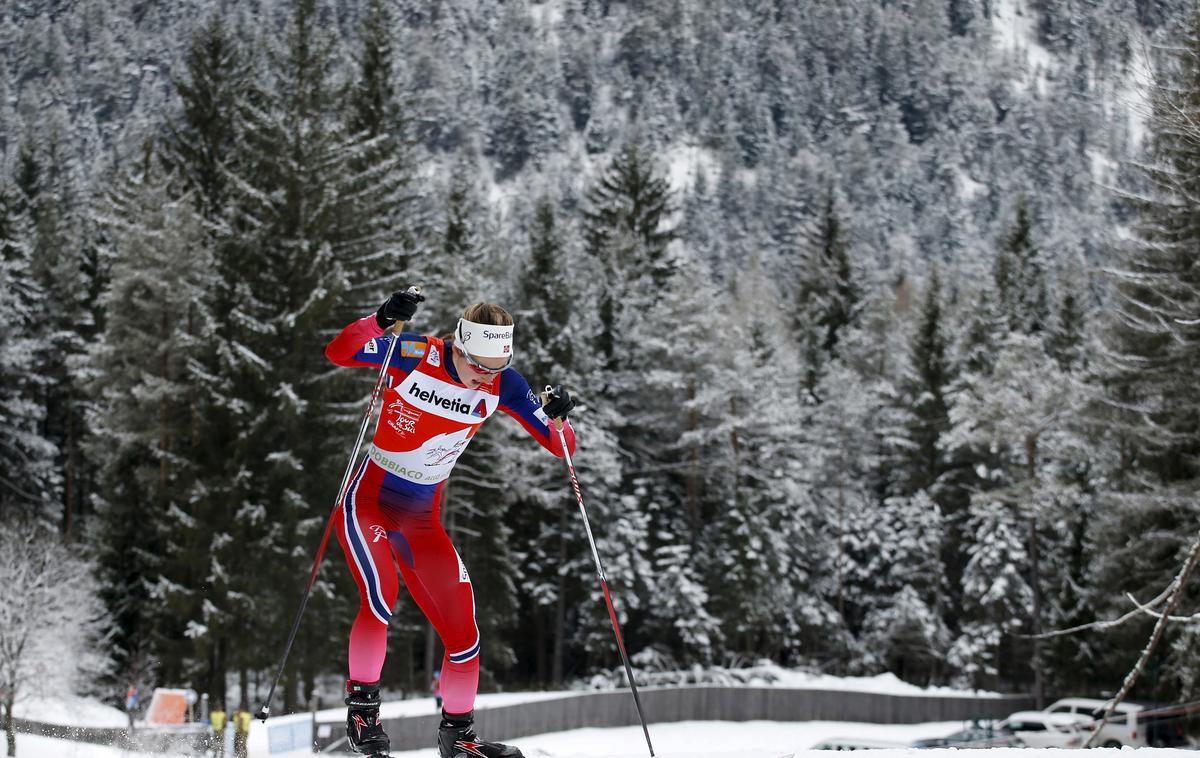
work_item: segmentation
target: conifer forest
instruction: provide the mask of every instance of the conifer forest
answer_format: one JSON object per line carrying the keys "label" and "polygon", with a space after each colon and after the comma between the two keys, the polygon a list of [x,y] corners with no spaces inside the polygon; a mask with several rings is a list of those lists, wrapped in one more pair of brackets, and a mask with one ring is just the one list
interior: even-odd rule
{"label": "conifer forest", "polygon": [[[323,348],[346,324],[375,312],[390,293],[418,283],[427,297],[408,330],[442,336],[470,302],[499,302],[516,316],[515,366],[534,388],[563,383],[575,397],[576,467],[634,668],[647,674],[771,662],[839,675],[892,672],[906,681],[1050,695],[1114,692],[1147,643],[1165,594],[1200,534],[1200,10],[1181,0],[5,0],[0,3],[0,527],[83,569],[62,582],[81,595],[55,643],[79,689],[111,696],[131,682],[182,687],[256,706],[280,658],[376,376],[330,364]],[[609,618],[566,469],[507,417],[485,424],[443,491],[442,519],[474,582],[484,692],[623,681]],[[307,708],[323,682],[342,679],[358,594],[336,540],[330,541],[278,694],[281,711]],[[1187,587],[1134,694],[1162,701],[1200,700],[1200,587]],[[403,590],[389,627],[385,688],[424,693],[442,648],[419,610]],[[22,584],[0,582],[0,619],[28,607]]]}

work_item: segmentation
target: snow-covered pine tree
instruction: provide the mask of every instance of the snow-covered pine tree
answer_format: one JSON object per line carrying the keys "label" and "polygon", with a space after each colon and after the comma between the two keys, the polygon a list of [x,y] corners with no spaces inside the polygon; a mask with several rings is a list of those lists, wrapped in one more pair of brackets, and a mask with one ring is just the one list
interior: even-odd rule
{"label": "snow-covered pine tree", "polygon": [[56,447],[42,432],[45,409],[41,401],[43,379],[34,368],[45,359],[43,343],[38,338],[41,327],[40,315],[45,307],[43,291],[35,279],[31,254],[31,229],[30,208],[19,187],[4,177],[0,179],[0,322],[6,326],[0,334],[0,414],[5,420],[0,429],[0,512],[47,516],[54,505],[54,494],[57,488],[55,471]]}
{"label": "snow-covered pine tree", "polygon": [[72,536],[77,518],[85,509],[84,493],[92,488],[92,471],[82,448],[86,435],[84,416],[90,394],[82,391],[88,380],[84,344],[98,331],[96,294],[102,285],[103,272],[88,265],[88,257],[94,253],[94,238],[82,168],[71,143],[70,118],[63,103],[46,105],[39,115],[45,120],[41,130],[28,132],[17,180],[32,223],[29,247],[33,278],[44,294],[36,319],[39,326],[36,337],[45,349],[34,354],[39,358],[29,369],[41,378],[39,403],[45,408],[43,433],[59,452],[56,467],[61,473],[52,499],[60,505],[60,518],[63,535]]}
{"label": "snow-covered pine tree", "polygon": [[842,655],[849,642],[835,609],[827,602],[833,587],[832,572],[820,543],[821,526],[827,518],[813,495],[803,466],[812,451],[797,422],[804,414],[794,387],[779,377],[795,376],[798,358],[793,345],[777,337],[786,331],[785,318],[772,304],[779,301],[778,289],[759,266],[752,265],[720,307],[729,311],[729,319],[715,339],[715,354],[703,364],[711,380],[701,383],[695,402],[702,410],[704,470],[704,553],[713,557],[705,572],[711,611],[721,622],[725,654],[794,662],[821,660]]}
{"label": "snow-covered pine tree", "polygon": [[[524,637],[520,654],[533,682],[562,683],[565,670],[568,614],[582,594],[581,585],[593,572],[582,529],[576,524],[574,497],[562,462],[523,442],[510,448],[517,465],[508,467],[507,485],[516,496],[508,514],[519,550],[522,614],[534,631]],[[594,443],[588,411],[588,388],[582,384],[579,356],[588,349],[581,341],[580,320],[587,309],[583,297],[586,274],[581,268],[577,236],[561,219],[554,200],[548,193],[535,201],[526,258],[516,288],[515,300],[520,370],[537,394],[546,383],[564,384],[580,404],[573,418],[585,472],[595,464]]]}
{"label": "snow-covered pine tree", "polygon": [[189,623],[203,615],[203,603],[219,609],[224,604],[207,568],[221,553],[212,536],[220,516],[196,502],[204,458],[196,455],[195,438],[203,413],[189,367],[203,347],[188,325],[198,320],[212,270],[202,228],[187,199],[169,200],[168,182],[148,146],[142,161],[117,183],[101,216],[110,235],[113,261],[111,285],[105,295],[108,316],[102,337],[91,350],[100,392],[88,421],[94,432],[90,452],[99,465],[102,488],[98,507],[101,529],[95,547],[102,570],[104,596],[115,621],[115,656],[121,674],[133,681],[146,679],[144,652],[151,646],[159,652],[162,674],[175,682],[185,673],[178,665],[191,656],[193,642],[202,646],[206,640],[189,635]]}
{"label": "snow-covered pine tree", "polygon": [[1015,672],[1014,633],[1028,632],[1028,609],[1033,605],[1033,592],[1026,577],[1028,555],[1026,549],[1028,525],[1011,503],[992,498],[984,491],[973,498],[965,529],[973,538],[966,546],[968,560],[962,574],[960,617],[961,627],[948,655],[948,662],[957,669],[962,683],[978,688],[991,688],[1019,686],[1018,682],[1008,678]]}
{"label": "snow-covered pine tree", "polygon": [[195,30],[183,60],[182,71],[172,80],[181,104],[181,112],[177,118],[168,118],[160,158],[177,183],[175,194],[186,193],[202,218],[219,229],[230,194],[229,187],[237,125],[235,111],[244,86],[246,72],[236,39],[231,36],[223,16],[215,12],[206,23]]}
{"label": "snow-covered pine tree", "polygon": [[903,374],[900,402],[907,415],[903,437],[894,441],[895,464],[892,492],[906,496],[932,488],[946,471],[947,465],[941,446],[941,439],[948,427],[948,402],[946,396],[954,372],[947,354],[949,338],[943,316],[941,275],[935,267],[928,281],[916,326],[908,347],[908,362]]}
{"label": "snow-covered pine tree", "polygon": [[872,653],[875,664],[909,682],[925,685],[947,681],[950,675],[946,660],[952,637],[945,621],[945,573],[940,554],[940,543],[945,532],[940,507],[922,490],[912,497],[889,497],[883,505],[882,514],[866,514],[877,525],[873,531],[882,532],[883,542],[874,558],[885,566],[886,578],[872,582],[865,588],[877,596],[886,592],[886,598],[878,598],[864,620],[859,645]]}
{"label": "snow-covered pine tree", "polygon": [[382,0],[371,0],[359,34],[360,48],[356,56],[357,70],[345,96],[345,128],[348,138],[347,176],[340,191],[339,206],[344,217],[338,226],[346,231],[334,247],[336,255],[347,264],[349,285],[340,302],[338,312],[344,322],[359,316],[392,292],[418,282],[408,281],[412,258],[418,251],[424,230],[422,215],[414,211],[420,198],[412,182],[417,163],[410,98],[402,99],[397,91],[392,15]]}
{"label": "snow-covered pine tree", "polygon": [[[330,371],[322,351],[332,329],[337,328],[339,305],[350,283],[351,244],[362,228],[376,228],[379,219],[351,213],[356,193],[349,192],[354,174],[349,164],[362,137],[347,134],[331,76],[337,41],[322,29],[314,0],[301,0],[285,21],[282,39],[265,38],[266,60],[257,62],[246,97],[239,104],[237,170],[231,181],[233,211],[228,234],[221,239],[217,259],[230,265],[222,271],[229,313],[221,379],[228,382],[227,398],[238,437],[227,453],[238,519],[247,530],[244,542],[254,546],[262,575],[246,596],[254,611],[251,629],[266,638],[283,638],[294,612],[295,593],[286,589],[300,586],[320,537],[348,449],[344,404],[358,394],[351,373]],[[341,635],[310,624],[303,628],[281,691],[286,709],[312,692],[314,677],[341,648]],[[336,599],[323,581],[313,594],[310,613],[319,613],[324,602],[350,602],[345,595]],[[344,576],[340,567],[329,561],[325,570]]]}
{"label": "snow-covered pine tree", "polygon": [[[643,605],[642,639],[658,653],[656,665],[684,665],[688,661],[712,661],[720,643],[719,621],[708,609],[711,576],[701,556],[708,554],[703,537],[710,516],[722,501],[706,491],[706,485],[721,479],[718,470],[730,470],[728,460],[702,460],[702,440],[721,433],[707,425],[716,423],[707,403],[716,402],[716,417],[724,414],[729,404],[712,393],[712,387],[729,385],[709,374],[717,372],[728,377],[730,358],[739,351],[730,334],[722,334],[716,319],[724,310],[724,302],[703,268],[688,256],[679,261],[674,275],[643,316],[651,328],[641,336],[640,354],[647,368],[640,373],[644,393],[658,400],[645,403],[636,413],[658,444],[641,448],[647,451],[631,468],[636,502],[650,514],[649,555],[651,574],[642,578],[644,597],[655,599]],[[721,490],[731,492],[737,483],[726,477]],[[652,460],[662,461],[659,470],[648,464]]]}
{"label": "snow-covered pine tree", "polygon": [[563,127],[559,122],[558,109],[548,97],[560,89],[555,51],[546,47],[547,32],[535,24],[526,1],[505,3],[500,27],[496,30],[495,59],[486,69],[484,87],[488,111],[485,153],[495,158],[497,179],[511,178],[532,161],[535,167],[540,167],[547,157],[560,150],[559,141]]}
{"label": "snow-covered pine tree", "polygon": [[[675,206],[669,184],[634,133],[617,152],[599,179],[587,192],[587,206],[583,213],[586,248],[589,254],[603,262],[611,289],[620,291],[637,284],[640,291],[620,292],[622,298],[645,294],[650,288],[664,286],[674,271],[674,263],[668,246],[679,235],[669,222]],[[603,334],[599,344],[606,358],[611,359],[617,338],[611,334]],[[602,310],[609,314],[617,305],[609,302]],[[602,326],[607,329],[615,328],[611,322]]]}
{"label": "snow-covered pine tree", "polygon": [[[613,500],[622,515],[599,528],[608,558],[616,564],[610,571],[615,583],[625,584],[625,610],[630,611],[655,594],[658,586],[649,562],[657,545],[652,538],[660,527],[665,534],[687,533],[672,522],[679,493],[668,478],[661,475],[657,464],[670,457],[662,440],[670,438],[679,421],[672,404],[658,399],[680,389],[682,371],[675,361],[679,354],[695,347],[672,339],[678,324],[679,283],[676,279],[672,193],[660,170],[635,133],[622,146],[604,172],[587,191],[582,225],[588,264],[599,275],[592,288],[598,307],[586,326],[594,357],[587,368],[586,383],[596,406],[603,408],[597,425],[616,438],[619,456],[636,463],[636,472],[625,471]],[[637,649],[639,629],[636,624],[627,628],[631,649]],[[687,314],[688,321],[703,323],[704,312]]]}
{"label": "snow-covered pine tree", "polygon": [[850,254],[850,237],[836,187],[828,183],[820,204],[800,228],[794,229],[785,244],[784,254],[790,259],[788,265],[795,278],[792,329],[800,343],[804,361],[801,392],[811,398],[816,398],[815,392],[826,363],[837,354],[837,346],[841,331],[854,320],[861,297],[860,287]]}
{"label": "snow-covered pine tree", "polygon": [[[1200,187],[1200,161],[1194,117],[1200,98],[1200,15],[1193,11],[1181,31],[1179,43],[1165,60],[1150,93],[1153,106],[1146,160],[1139,165],[1148,189],[1126,197],[1133,212],[1130,238],[1115,250],[1107,270],[1113,294],[1103,309],[1102,346],[1096,366],[1101,388],[1098,420],[1108,432],[1115,460],[1103,495],[1105,507],[1097,522],[1093,570],[1099,587],[1106,587],[1108,595],[1094,595],[1102,609],[1119,603],[1122,591],[1143,598],[1157,596],[1177,572],[1200,517],[1195,495],[1200,472],[1200,403],[1194,390],[1200,358],[1200,281],[1198,277],[1195,196]],[[1190,653],[1175,629],[1168,628],[1166,641],[1171,652],[1163,662],[1164,672],[1183,665]],[[1167,693],[1180,686],[1181,676],[1169,673],[1159,686]],[[1116,670],[1129,667],[1128,654],[1109,664]],[[1114,651],[1120,649],[1120,637],[1111,641]]]}
{"label": "snow-covered pine tree", "polygon": [[1009,331],[1027,334],[1040,333],[1049,327],[1050,307],[1045,268],[1033,238],[1033,222],[1028,200],[1022,195],[1017,201],[1015,221],[1001,243],[995,259],[993,274],[1000,312],[1006,320]]}
{"label": "snow-covered pine tree", "polygon": [[[1043,575],[1042,552],[1057,552],[1060,534],[1045,527],[1057,523],[1058,482],[1055,464],[1058,458],[1075,459],[1082,448],[1067,428],[1079,405],[1071,377],[1061,372],[1054,360],[1046,354],[1040,338],[1013,332],[1001,344],[992,373],[962,376],[951,395],[950,424],[943,444],[948,451],[979,450],[999,452],[999,456],[983,478],[983,489],[972,500],[982,498],[998,507],[1002,503],[1023,531],[1028,564],[1016,566],[1026,576],[1031,591],[1029,607],[1011,607],[1015,619],[1025,619],[1034,635],[1044,630],[1046,615],[1042,594],[1048,578]],[[1014,652],[1014,660],[996,661],[1007,681],[1033,680],[1036,697],[1044,698],[1042,644],[1034,640],[1029,657]],[[969,553],[981,549],[972,541],[992,538],[991,534],[967,535]],[[1013,642],[1015,652],[1031,643]],[[967,623],[981,620],[965,616]],[[1027,662],[1031,670],[1021,670]]]}

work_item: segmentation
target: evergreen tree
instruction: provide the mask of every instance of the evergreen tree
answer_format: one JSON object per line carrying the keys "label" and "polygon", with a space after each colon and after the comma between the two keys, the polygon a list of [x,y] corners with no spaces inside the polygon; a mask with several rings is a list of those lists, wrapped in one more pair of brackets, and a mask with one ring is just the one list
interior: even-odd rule
{"label": "evergreen tree", "polygon": [[182,113],[179,123],[168,121],[166,138],[160,156],[179,184],[176,193],[189,192],[198,214],[209,223],[215,223],[225,213],[230,194],[229,187],[231,163],[237,138],[235,113],[244,85],[244,72],[235,41],[230,36],[222,16],[216,12],[193,36],[184,63],[182,74],[174,79],[174,87],[182,103]]}
{"label": "evergreen tree", "polygon": [[[1074,459],[1084,446],[1074,440],[1066,425],[1077,409],[1070,377],[1060,372],[1037,339],[1014,332],[1002,345],[991,374],[966,376],[955,386],[950,417],[953,425],[944,444],[951,451],[967,448],[998,453],[985,477],[984,491],[976,496],[997,507],[1002,505],[1025,535],[1023,552],[1029,562],[1016,567],[1025,577],[1031,593],[1027,607],[1009,606],[1014,618],[1025,619],[1035,634],[1042,631],[1047,616],[1043,593],[1048,584],[1042,554],[1054,552],[1057,539],[1044,525],[1055,522],[1052,513],[1059,487],[1056,458]],[[1036,698],[1043,698],[1043,644],[1034,641],[1028,660],[1016,653],[1013,660],[997,661],[998,670],[1009,681],[1033,680]],[[968,542],[991,537],[977,534]],[[966,615],[967,623],[984,621]],[[1012,642],[1013,649],[1028,644]],[[967,551],[976,551],[981,548],[971,545]]]}
{"label": "evergreen tree", "polygon": [[1018,201],[1014,225],[1002,242],[995,261],[993,274],[1001,312],[1007,320],[1009,330],[1029,334],[1042,332],[1048,328],[1050,312],[1049,297],[1044,268],[1032,239],[1033,229],[1027,200],[1023,196]]}
{"label": "evergreen tree", "polygon": [[872,557],[886,568],[887,576],[874,578],[868,589],[877,599],[863,621],[862,646],[874,652],[880,665],[906,681],[923,684],[946,681],[950,673],[945,661],[952,637],[944,620],[948,610],[945,606],[945,573],[940,554],[940,543],[946,533],[940,509],[926,493],[920,492],[912,498],[888,498],[882,510],[883,520],[864,513],[865,528],[881,535],[882,543]]}
{"label": "evergreen tree", "polygon": [[800,338],[806,358],[802,390],[812,396],[825,365],[836,354],[840,332],[854,320],[861,295],[858,282],[849,257],[849,243],[834,187],[829,185],[818,216],[793,233],[788,252],[794,257],[793,268],[797,275],[795,316],[793,320],[794,333]]}
{"label": "evergreen tree", "polygon": [[[346,271],[360,228],[374,228],[379,220],[368,213],[354,215],[346,207],[357,199],[350,162],[360,141],[340,130],[330,77],[335,41],[319,29],[316,3],[302,0],[288,20],[281,43],[269,42],[266,65],[259,69],[238,113],[239,150],[233,196],[235,212],[216,253],[221,276],[218,295],[230,315],[218,333],[222,365],[219,377],[228,387],[222,400],[238,437],[226,451],[230,502],[239,504],[234,519],[244,531],[241,544],[253,546],[268,581],[259,581],[245,596],[253,631],[269,638],[282,638],[294,610],[294,594],[275,589],[294,586],[307,569],[308,551],[296,547],[318,545],[333,484],[339,477],[344,452],[340,405],[355,396],[354,379],[348,372],[329,372],[322,349],[338,320],[338,306],[350,283]],[[285,709],[312,691],[316,675],[341,648],[341,640],[312,625],[304,627],[282,688]],[[330,585],[319,583],[313,594],[314,613],[333,595]]]}
{"label": "evergreen tree", "polygon": [[975,537],[962,578],[962,628],[949,653],[949,662],[961,672],[963,683],[977,688],[1011,686],[1018,682],[1001,680],[1001,671],[1013,672],[1013,633],[1028,630],[1026,610],[1033,604],[1033,593],[1023,569],[1028,559],[1026,551],[1025,526],[1009,504],[990,498],[986,492],[972,501],[967,528]]}
{"label": "evergreen tree", "polygon": [[604,173],[586,195],[587,206],[583,213],[586,248],[589,254],[603,264],[608,289],[600,303],[600,329],[596,343],[597,350],[612,365],[623,346],[618,335],[618,309],[643,307],[652,300],[655,289],[663,287],[671,276],[675,265],[669,253],[669,246],[678,234],[668,223],[673,209],[668,182],[658,174],[636,137],[627,142],[617,153]]}
{"label": "evergreen tree", "polygon": [[400,102],[395,79],[395,57],[392,42],[393,20],[383,0],[371,0],[360,34],[361,50],[357,56],[358,70],[347,95],[346,133],[350,136],[348,174],[340,191],[339,206],[344,217],[337,224],[346,232],[334,245],[335,254],[348,265],[350,282],[339,312],[345,320],[356,317],[387,295],[412,283],[405,279],[423,232],[423,220],[414,212],[418,196],[412,187],[416,160],[409,102]]}
{"label": "evergreen tree", "polygon": [[[210,537],[214,514],[195,503],[200,458],[193,456],[198,415],[188,365],[197,358],[200,344],[185,325],[196,317],[211,271],[198,221],[184,201],[163,201],[168,183],[148,153],[137,174],[125,177],[113,194],[108,215],[115,252],[111,286],[106,295],[109,315],[104,334],[92,353],[101,392],[90,420],[95,432],[91,454],[101,464],[101,538],[96,544],[104,579],[104,597],[115,620],[117,673],[131,681],[150,682],[150,649],[161,659],[160,673],[171,680],[180,680],[179,661],[189,656],[194,642],[202,645],[209,637],[196,638],[200,598],[191,594],[204,586],[204,601],[221,608],[222,600],[206,577],[222,552]],[[204,689],[223,698],[224,682]],[[180,527],[197,534],[194,540],[181,539]]]}
{"label": "evergreen tree", "polygon": [[1087,323],[1087,313],[1084,294],[1078,287],[1079,283],[1073,275],[1060,276],[1058,291],[1058,301],[1054,318],[1045,339],[1046,352],[1057,362],[1060,369],[1066,371],[1082,368],[1086,356],[1085,347]]}
{"label": "evergreen tree", "polygon": [[947,391],[953,376],[947,352],[948,342],[943,321],[941,282],[939,273],[935,270],[930,279],[917,325],[909,346],[909,366],[904,377],[903,400],[908,415],[904,439],[895,453],[898,458],[895,487],[898,494],[910,495],[933,488],[947,468],[940,440],[949,427]]}
{"label": "evergreen tree", "polygon": [[73,538],[77,519],[84,511],[93,472],[82,448],[87,434],[84,420],[89,394],[81,390],[88,382],[88,366],[80,348],[95,335],[98,327],[97,290],[103,286],[103,271],[88,265],[89,257],[95,253],[82,172],[69,140],[69,117],[62,106],[48,108],[45,129],[26,144],[17,180],[31,219],[29,250],[33,279],[45,295],[36,318],[39,328],[36,337],[46,350],[36,353],[41,359],[30,369],[41,377],[39,404],[45,408],[43,435],[58,449],[57,469],[62,472],[52,497],[60,505],[60,528],[66,537]]}
{"label": "evergreen tree", "polygon": [[[1192,199],[1200,181],[1200,161],[1192,118],[1200,98],[1200,14],[1190,15],[1181,41],[1164,67],[1162,78],[1154,92],[1147,161],[1141,165],[1148,188],[1127,198],[1135,215],[1132,237],[1116,251],[1116,262],[1108,268],[1113,292],[1105,307],[1101,338],[1104,347],[1097,369],[1102,383],[1096,418],[1109,433],[1112,455],[1102,523],[1134,536],[1127,544],[1116,545],[1100,530],[1092,570],[1110,586],[1142,597],[1157,595],[1179,568],[1188,549],[1187,538],[1200,518],[1193,496],[1200,471],[1200,407],[1193,389],[1200,360],[1200,284],[1195,263],[1198,232]],[[1179,665],[1174,657],[1188,647],[1169,628],[1166,642],[1172,651],[1163,666]],[[1179,678],[1173,675],[1159,686],[1167,692],[1178,686]],[[1097,593],[1096,598],[1104,607],[1113,603]],[[1113,661],[1113,669],[1129,664]]]}
{"label": "evergreen tree", "polygon": [[[523,443],[517,477],[509,477],[508,486],[522,495],[511,507],[515,543],[522,546],[520,565],[522,609],[521,615],[534,630],[525,637],[520,654],[525,656],[534,682],[561,684],[566,672],[567,616],[573,599],[581,596],[580,581],[589,575],[588,549],[571,520],[574,503],[562,463]],[[534,205],[528,255],[516,294],[521,370],[537,393],[544,382],[564,382],[577,397],[582,390],[576,356],[576,306],[580,303],[578,256],[550,196],[542,196]]]}
{"label": "evergreen tree", "polygon": [[42,432],[45,410],[40,401],[43,389],[35,368],[45,358],[39,335],[41,324],[39,318],[45,307],[43,291],[35,279],[30,252],[30,224],[28,203],[24,202],[17,187],[3,181],[0,185],[0,322],[5,325],[0,341],[0,410],[6,422],[0,425],[0,467],[4,472],[0,479],[0,511],[45,515],[51,506],[56,488],[55,460],[58,450]]}
{"label": "evergreen tree", "polygon": [[498,31],[497,60],[488,73],[487,94],[492,115],[488,119],[488,154],[494,156],[497,166],[497,179],[504,179],[515,175],[531,161],[541,162],[555,150],[560,128],[549,95],[557,90],[555,66],[543,50],[527,6],[524,2],[505,3],[503,17]]}

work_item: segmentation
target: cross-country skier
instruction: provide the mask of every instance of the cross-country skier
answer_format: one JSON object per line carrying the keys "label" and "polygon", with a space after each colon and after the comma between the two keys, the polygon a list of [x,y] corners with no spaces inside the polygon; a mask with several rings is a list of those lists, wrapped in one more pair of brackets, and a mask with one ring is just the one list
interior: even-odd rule
{"label": "cross-country skier", "polygon": [[423,296],[412,291],[394,292],[376,313],[351,323],[326,347],[326,357],[339,366],[382,366],[389,340],[398,339],[387,374],[382,412],[367,457],[351,479],[334,515],[340,541],[360,593],[360,607],[349,636],[349,679],[346,686],[347,728],[351,749],[364,754],[387,754],[390,742],[379,720],[379,681],[386,651],[387,624],[398,593],[397,563],[407,589],[439,635],[446,651],[441,668],[443,706],[438,741],[441,758],[522,758],[518,748],[479,740],[473,729],[473,709],[478,684],[480,641],[470,576],[440,522],[440,492],[454,465],[483,422],[499,409],[513,417],[550,452],[562,458],[561,442],[550,420],[563,423],[569,451],[574,454],[575,436],[566,418],[575,403],[561,386],[546,394],[544,407],[523,376],[510,366],[513,355],[513,318],[503,307],[481,302],[466,308],[451,338],[443,339],[411,333],[391,334],[392,324],[411,320]]}

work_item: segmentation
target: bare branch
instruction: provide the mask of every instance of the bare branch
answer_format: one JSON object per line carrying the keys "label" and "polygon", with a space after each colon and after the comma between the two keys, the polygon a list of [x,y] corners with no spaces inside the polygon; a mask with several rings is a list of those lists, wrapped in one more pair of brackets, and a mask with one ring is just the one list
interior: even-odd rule
{"label": "bare branch", "polygon": [[1162,602],[1174,589],[1175,584],[1173,582],[1155,598],[1144,605],[1140,604],[1131,596],[1127,595],[1136,608],[1117,619],[1091,622],[1070,628],[1037,634],[1023,634],[1018,636],[1031,639],[1043,639],[1062,636],[1090,630],[1107,630],[1121,625],[1144,612],[1148,609]]}
{"label": "bare branch", "polygon": [[1083,748],[1092,747],[1100,732],[1109,721],[1115,709],[1124,699],[1135,684],[1163,634],[1167,623],[1183,594],[1183,591],[1192,572],[1200,560],[1200,534],[1193,544],[1185,564],[1171,585],[1171,594],[1163,613],[1158,619],[1149,642],[1133,668],[1126,677],[1121,689],[1106,708],[1103,717],[1095,726]]}

